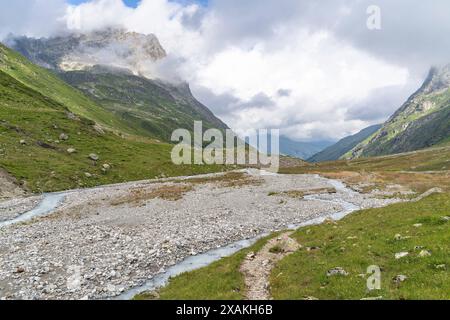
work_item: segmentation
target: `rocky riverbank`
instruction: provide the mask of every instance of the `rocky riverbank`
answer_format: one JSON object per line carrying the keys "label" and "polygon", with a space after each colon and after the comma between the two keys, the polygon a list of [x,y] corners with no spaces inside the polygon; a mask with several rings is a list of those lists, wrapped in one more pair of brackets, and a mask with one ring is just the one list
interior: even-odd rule
{"label": "rocky riverbank", "polygon": [[[116,296],[134,287],[142,285],[147,280],[187,257],[264,233],[284,229],[291,225],[296,225],[311,219],[328,215],[341,210],[340,206],[327,200],[346,198],[350,202],[364,204],[371,207],[382,206],[398,201],[394,199],[375,199],[370,196],[336,190],[334,194],[333,187],[326,179],[311,175],[260,175],[257,170],[233,176],[214,175],[173,180],[130,183],[87,190],[74,191],[68,194],[64,203],[56,212],[29,222],[0,228],[0,299],[102,299]],[[325,201],[305,199],[300,195],[326,191]]]}
{"label": "rocky riverbank", "polygon": [[41,196],[33,196],[31,197],[22,197],[9,200],[0,203],[0,222],[12,220],[29,211],[35,208],[39,204],[43,197]]}

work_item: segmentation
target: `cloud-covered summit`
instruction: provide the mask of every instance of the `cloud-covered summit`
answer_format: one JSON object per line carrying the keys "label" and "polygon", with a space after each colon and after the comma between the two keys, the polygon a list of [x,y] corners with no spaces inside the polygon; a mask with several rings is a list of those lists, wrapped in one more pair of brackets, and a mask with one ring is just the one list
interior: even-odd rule
{"label": "cloud-covered summit", "polygon": [[[327,0],[323,1],[301,0],[211,0],[206,7],[190,1],[177,2],[165,0],[142,0],[136,8],[127,7],[121,0],[96,0],[74,6],[62,0],[18,0],[1,6],[0,14],[0,38],[12,33],[37,37],[55,35],[71,31],[85,32],[112,26],[119,26],[135,32],[156,35],[167,52],[167,58],[155,69],[161,77],[182,79],[189,82],[195,95],[234,129],[263,128],[279,128],[291,138],[306,140],[336,139],[358,131],[366,126],[384,121],[421,83],[431,65],[445,62],[450,48],[449,32],[450,28],[450,1],[437,0],[432,3],[416,0],[383,0],[375,1],[355,0]],[[378,5],[381,10],[381,30],[369,30],[366,25],[368,5]]]}

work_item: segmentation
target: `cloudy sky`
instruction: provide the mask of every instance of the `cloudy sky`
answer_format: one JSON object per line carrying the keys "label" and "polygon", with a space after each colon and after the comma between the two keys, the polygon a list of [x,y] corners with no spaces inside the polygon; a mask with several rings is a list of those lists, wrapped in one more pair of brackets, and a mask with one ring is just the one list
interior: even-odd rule
{"label": "cloudy sky", "polygon": [[[38,37],[54,35],[75,27],[87,31],[113,25],[122,26],[131,31],[156,34],[169,55],[159,68],[161,77],[177,77],[189,82],[195,95],[235,130],[244,130],[250,128],[280,128],[284,134],[294,139],[305,141],[340,138],[373,124],[382,122],[397,109],[408,96],[420,86],[431,66],[450,62],[450,0],[394,0],[203,0],[199,1],[137,0],[17,0],[13,2],[0,0],[0,39],[11,33]],[[374,4],[381,10],[381,29],[370,30],[366,25],[373,12],[367,9]]]}

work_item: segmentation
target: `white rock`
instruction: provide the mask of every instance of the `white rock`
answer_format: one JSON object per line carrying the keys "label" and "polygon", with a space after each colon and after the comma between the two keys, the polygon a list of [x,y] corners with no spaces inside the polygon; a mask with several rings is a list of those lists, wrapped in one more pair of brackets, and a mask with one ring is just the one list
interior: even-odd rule
{"label": "white rock", "polygon": [[337,276],[347,276],[350,274],[344,270],[344,269],[340,267],[336,267],[328,271],[327,274],[328,277]]}
{"label": "white rock", "polygon": [[397,259],[397,260],[405,257],[409,255],[409,252],[400,252],[395,254],[395,259]]}
{"label": "white rock", "polygon": [[422,250],[419,254],[419,257],[427,257],[431,256],[431,252],[430,252],[426,250]]}
{"label": "white rock", "polygon": [[89,156],[89,160],[90,159],[94,161],[98,161],[99,160],[99,156],[97,154],[93,153],[92,152]]}
{"label": "white rock", "polygon": [[393,281],[398,284],[403,282],[407,280],[408,278],[407,276],[403,275],[396,275],[398,276],[394,277]]}

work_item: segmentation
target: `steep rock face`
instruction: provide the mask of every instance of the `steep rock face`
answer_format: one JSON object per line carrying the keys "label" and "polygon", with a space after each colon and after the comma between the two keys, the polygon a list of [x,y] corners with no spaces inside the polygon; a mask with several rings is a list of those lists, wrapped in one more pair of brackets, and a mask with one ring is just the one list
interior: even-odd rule
{"label": "steep rock face", "polygon": [[130,69],[134,74],[142,74],[147,68],[149,63],[162,59],[166,56],[166,52],[155,35],[151,34],[147,35],[131,32],[127,32],[121,29],[107,29],[86,34],[73,34],[45,39],[47,38],[36,39],[24,37],[9,39],[8,44],[13,48],[21,53],[35,63],[47,68],[65,71],[84,70],[98,64]]}
{"label": "steep rock face", "polygon": [[420,89],[410,97],[407,101],[383,126],[380,130],[358,145],[344,156],[344,158],[356,158],[360,157],[384,155],[418,150],[438,144],[450,138],[450,125],[448,117],[450,106],[450,65],[440,68],[432,68],[426,80]]}

